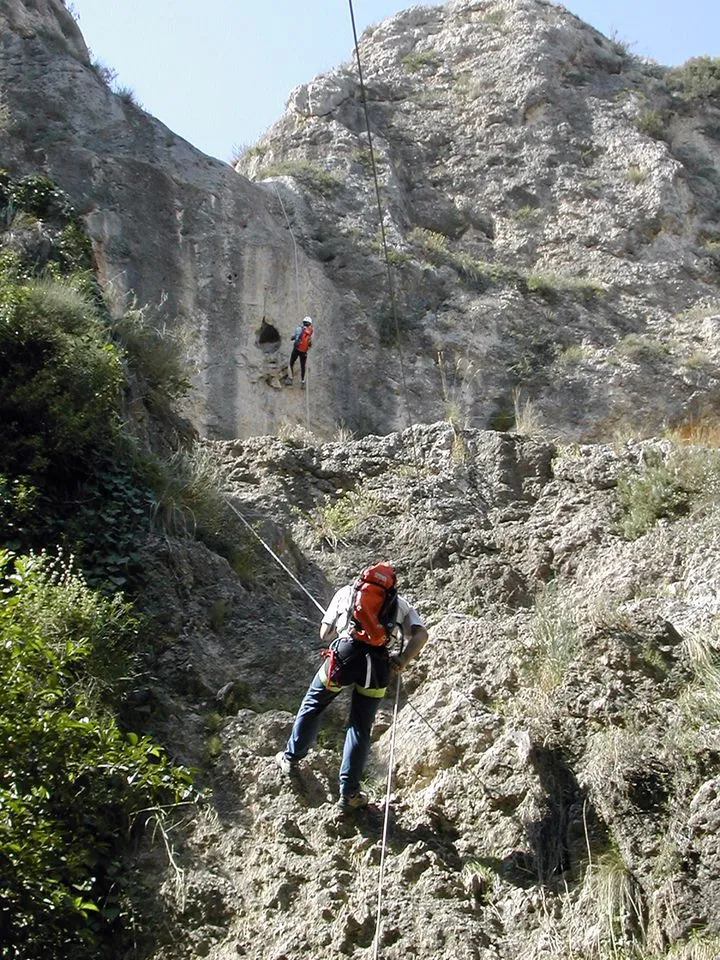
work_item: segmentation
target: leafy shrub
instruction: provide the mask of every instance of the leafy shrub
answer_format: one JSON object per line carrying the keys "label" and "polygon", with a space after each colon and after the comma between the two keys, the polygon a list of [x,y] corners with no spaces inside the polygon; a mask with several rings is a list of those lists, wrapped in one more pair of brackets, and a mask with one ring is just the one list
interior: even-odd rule
{"label": "leafy shrub", "polygon": [[122,462],[122,455],[117,458],[93,463],[87,476],[67,502],[67,509],[58,510],[56,541],[75,551],[88,582],[93,586],[110,591],[136,585],[141,576],[139,544],[147,534],[152,505],[152,490],[147,467]]}
{"label": "leafy shrub", "polygon": [[343,541],[344,535],[351,535],[357,531],[359,527],[378,513],[379,502],[369,491],[351,491],[345,496],[317,510],[313,518],[314,529],[317,539],[330,545],[335,550],[339,542]]}
{"label": "leafy shrub", "polygon": [[519,221],[532,221],[537,219],[541,213],[540,208],[525,204],[516,209],[511,211],[509,215],[512,219]]}
{"label": "leafy shrub", "polygon": [[122,102],[126,104],[137,108],[142,109],[142,105],[135,91],[130,86],[121,85],[114,89],[115,94],[119,97]]}
{"label": "leafy shrub", "polygon": [[449,249],[448,238],[443,234],[417,227],[411,230],[407,238],[409,242],[419,249],[429,262],[439,265],[447,265],[456,270],[460,276],[470,281],[482,290],[491,284],[506,281],[517,281],[521,278],[518,272],[500,264],[476,260],[465,252]]}
{"label": "leafy shrub", "polygon": [[0,529],[4,531],[3,542],[8,549],[19,550],[32,539],[31,531],[34,527],[34,514],[39,500],[39,492],[26,477],[10,477],[0,474]]}
{"label": "leafy shrub", "polygon": [[55,185],[51,179],[43,175],[29,175],[18,180],[10,182],[7,191],[7,201],[16,208],[32,214],[42,220],[49,219],[61,219],[70,220],[74,215],[74,211],[67,195]]}
{"label": "leafy shrub", "polygon": [[615,355],[635,363],[646,363],[665,356],[669,353],[667,345],[643,335],[631,333],[617,341],[614,350]]}
{"label": "leafy shrub", "polygon": [[417,72],[426,67],[436,68],[441,61],[437,52],[432,50],[425,51],[414,51],[402,57],[401,64],[409,71],[413,73]]}
{"label": "leafy shrub", "polygon": [[91,63],[91,68],[102,82],[108,87],[112,87],[118,76],[118,72],[113,68],[109,66],[99,59],[92,58]]}
{"label": "leafy shrub", "polygon": [[668,71],[666,78],[670,89],[678,91],[685,100],[692,100],[715,99],[720,98],[720,57],[702,56],[690,59],[683,64]]}
{"label": "leafy shrub", "polygon": [[119,428],[118,406],[123,376],[118,352],[107,340],[105,330],[93,303],[71,281],[37,280],[23,285],[7,284],[0,288],[0,419],[3,424],[3,466],[16,474],[48,472],[54,475],[71,473],[91,458],[110,448]]}
{"label": "leafy shrub", "polygon": [[186,359],[189,345],[189,334],[185,328],[171,328],[152,313],[151,308],[134,305],[112,324],[113,339],[121,346],[127,369],[140,383],[144,397],[156,408],[165,408],[188,392],[191,387]]}
{"label": "leafy shrub", "polygon": [[4,576],[0,609],[0,682],[4,691],[0,719],[0,919],[5,957],[30,960],[52,956],[94,959],[121,909],[123,847],[130,827],[139,826],[146,811],[192,798],[189,774],[171,765],[159,747],[148,738],[124,732],[98,694],[115,686],[118,677],[126,672],[140,624],[120,598],[108,600],[91,591],[69,564],[39,556],[16,557],[3,550],[0,554],[0,574]]}
{"label": "leafy shrub", "polygon": [[195,537],[229,561],[237,575],[247,582],[254,582],[263,567],[252,537],[230,508],[225,493],[227,482],[225,462],[212,445],[198,443],[190,447],[179,451],[166,461],[157,461],[154,481],[155,499],[152,508],[153,522],[157,528],[173,536],[184,537]]}
{"label": "leafy shrub", "polygon": [[648,454],[640,472],[628,473],[618,479],[618,493],[623,513],[619,526],[620,532],[629,539],[635,539],[652,527],[661,518],[673,519],[685,515],[696,506],[720,501],[720,454],[715,450],[704,450],[700,448],[683,448],[674,450],[665,461],[657,454]]}
{"label": "leafy shrub", "polygon": [[503,25],[507,17],[507,11],[502,8],[496,8],[485,13],[483,18],[486,23],[499,27]]}
{"label": "leafy shrub", "polygon": [[639,132],[657,140],[665,139],[667,132],[665,119],[663,115],[660,111],[653,109],[647,109],[640,114],[636,120],[636,126]]}
{"label": "leafy shrub", "polygon": [[558,365],[564,368],[570,368],[579,364],[593,355],[593,351],[591,347],[584,344],[571,344],[564,348],[558,356],[557,361]]}
{"label": "leafy shrub", "polygon": [[159,471],[156,486],[158,495],[154,508],[155,523],[164,531],[174,536],[203,535],[212,540],[220,535],[229,522],[230,513],[223,491],[226,482],[224,462],[210,445],[197,444],[190,448],[178,451],[166,462],[156,464]]}
{"label": "leafy shrub", "polygon": [[309,161],[298,160],[281,162],[264,166],[259,169],[256,174],[256,179],[264,179],[272,177],[290,176],[297,180],[301,185],[322,195],[330,195],[337,192],[342,186],[343,182],[339,175],[326,169],[319,164]]}

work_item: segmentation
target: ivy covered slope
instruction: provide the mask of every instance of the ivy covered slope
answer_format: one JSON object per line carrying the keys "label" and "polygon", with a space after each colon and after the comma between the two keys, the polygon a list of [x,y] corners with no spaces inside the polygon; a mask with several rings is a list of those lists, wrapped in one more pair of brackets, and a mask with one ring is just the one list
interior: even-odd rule
{"label": "ivy covered slope", "polygon": [[[193,798],[189,774],[169,761],[159,746],[132,723],[126,704],[137,669],[136,650],[145,625],[128,598],[140,582],[134,547],[146,525],[159,467],[132,442],[122,422],[131,382],[144,382],[147,398],[154,387],[137,362],[142,334],[136,311],[112,325],[92,273],[90,244],[67,198],[44,176],[15,179],[3,173],[0,177],[0,585],[0,927],[3,958],[108,957],[122,940],[123,917],[133,906],[123,864],[126,842],[152,818],[160,822],[167,807]],[[169,378],[171,387],[181,389],[180,374]]]}

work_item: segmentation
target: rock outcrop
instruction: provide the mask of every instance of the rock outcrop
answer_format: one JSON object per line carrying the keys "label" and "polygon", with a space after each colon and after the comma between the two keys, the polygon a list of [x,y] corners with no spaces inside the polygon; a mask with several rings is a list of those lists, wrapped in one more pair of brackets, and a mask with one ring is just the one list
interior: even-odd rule
{"label": "rock outcrop", "polygon": [[[303,424],[325,437],[342,421],[359,433],[382,432],[444,417],[479,427],[508,425],[531,401],[535,419],[555,435],[598,439],[629,428],[650,433],[667,424],[717,409],[720,164],[718,94],[688,91],[663,68],[640,60],[563,9],[538,0],[456,0],[443,7],[415,7],[367,31],[360,45],[392,280],[384,262],[363,106],[353,60],[291,92],[285,116],[236,165],[258,185],[191,147],[134,103],[130,93],[112,94],[93,65],[78,29],[61,0],[2,0],[2,161],[14,174],[47,172],[82,211],[93,242],[99,274],[119,305],[131,294],[142,303],[164,301],[167,320],[190,329],[197,391],[188,412],[203,435],[226,437],[277,432],[283,423]],[[306,312],[317,320],[308,396],[280,388],[292,328]]]}
{"label": "rock outcrop", "polygon": [[[718,782],[716,666],[720,601],[716,530],[720,464],[714,452],[654,442],[558,448],[536,438],[454,429],[441,423],[394,435],[320,446],[268,437],[218,445],[233,502],[321,604],[363,564],[389,553],[398,564],[403,588],[427,619],[432,637],[421,658],[406,672],[401,692],[382,916],[381,956],[422,958],[611,957],[620,949],[652,955],[693,935],[710,950],[718,931],[716,816]],[[169,931],[147,945],[153,957],[364,957],[374,938],[382,826],[381,811],[340,819],[334,811],[344,710],[334,703],[317,748],[291,783],[272,761],[289,732],[294,709],[318,661],[317,609],[260,546],[248,543],[241,581],[202,548],[169,542],[155,561],[155,612],[169,639],[153,668],[157,728],[185,761],[203,765],[214,799],[178,844],[164,885],[146,899],[149,920],[160,910]],[[622,484],[675,464],[684,478],[703,475],[685,515],[658,521],[635,541],[618,535],[629,501]],[[388,702],[376,723],[369,787],[380,798],[384,794],[392,712]]]}

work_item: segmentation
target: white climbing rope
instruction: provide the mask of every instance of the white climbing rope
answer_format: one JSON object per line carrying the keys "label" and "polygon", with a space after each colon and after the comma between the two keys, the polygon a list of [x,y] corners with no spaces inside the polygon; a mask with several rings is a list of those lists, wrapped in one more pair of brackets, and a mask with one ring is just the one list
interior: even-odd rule
{"label": "white climbing rope", "polygon": [[389,822],[390,802],[392,791],[392,778],[394,767],[395,741],[399,708],[399,698],[401,683],[400,675],[398,672],[392,726],[391,739],[386,792],[382,839],[381,844],[381,854],[376,915],[376,927],[373,947],[374,951],[373,955],[374,960],[378,960],[380,953],[380,937],[382,926],[382,917],[383,887]]}
{"label": "white climbing rope", "polygon": [[300,317],[300,303],[299,280],[299,266],[297,245],[292,227],[281,196],[276,184],[275,191],[288,227],[294,247],[295,284],[296,294],[296,308],[298,320]]}
{"label": "white climbing rope", "polygon": [[278,564],[300,588],[324,616],[325,609],[313,596],[265,541],[253,528],[237,508],[232,503],[227,497],[226,502],[230,508],[250,532],[255,537]]}

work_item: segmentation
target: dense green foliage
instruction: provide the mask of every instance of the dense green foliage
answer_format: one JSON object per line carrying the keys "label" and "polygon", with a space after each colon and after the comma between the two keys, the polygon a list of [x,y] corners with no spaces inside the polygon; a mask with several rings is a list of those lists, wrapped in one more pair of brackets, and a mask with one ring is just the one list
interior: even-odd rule
{"label": "dense green foliage", "polygon": [[[5,225],[0,252],[0,421],[3,425],[0,452],[0,523],[5,531],[4,546],[20,551],[61,546],[76,555],[91,583],[112,588],[131,582],[138,574],[136,546],[141,528],[147,525],[152,497],[146,467],[134,457],[122,430],[122,405],[132,362],[111,322],[91,270],[91,246],[68,199],[47,177],[37,176],[15,180],[0,172],[0,223]],[[161,390],[157,377],[152,389]],[[172,384],[177,393],[178,373]]]}
{"label": "dense green foliage", "polygon": [[175,351],[158,332],[145,330],[139,310],[123,324],[112,323],[92,272],[91,245],[68,199],[45,176],[14,179],[0,171],[0,643],[0,935],[3,956],[15,960],[116,956],[133,902],[123,865],[128,839],[150,817],[161,824],[168,806],[191,799],[190,775],[174,766],[150,738],[124,728],[118,718],[136,668],[135,649],[142,625],[119,588],[141,588],[138,546],[149,531],[159,470],[150,452],[139,448],[125,426],[124,405],[132,385],[145,397],[178,396],[187,385]]}
{"label": "dense green foliage", "polygon": [[24,283],[6,282],[0,289],[0,419],[3,424],[3,468],[14,475],[46,473],[55,482],[77,475],[89,459],[110,452],[116,437],[119,423],[118,402],[122,379],[122,369],[117,349],[109,342],[94,304],[70,281],[40,279]]}
{"label": "dense green foliage", "polygon": [[121,876],[122,852],[128,832],[143,811],[190,798],[188,774],[171,766],[151,739],[122,731],[102,695],[117,692],[119,678],[127,672],[139,625],[129,606],[119,597],[108,599],[90,590],[69,564],[40,555],[18,558],[4,551],[0,553],[0,571],[4,576],[3,600],[0,606],[0,682],[4,694],[0,721],[0,919],[5,957],[97,957],[104,936],[123,909]]}

